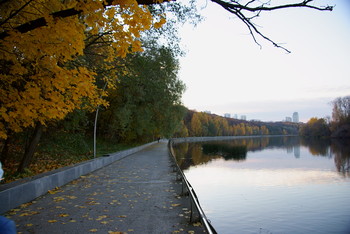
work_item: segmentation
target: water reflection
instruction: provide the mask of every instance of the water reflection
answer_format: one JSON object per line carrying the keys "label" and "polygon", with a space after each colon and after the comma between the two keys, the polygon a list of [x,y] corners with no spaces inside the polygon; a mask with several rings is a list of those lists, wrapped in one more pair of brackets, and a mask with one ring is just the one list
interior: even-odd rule
{"label": "water reflection", "polygon": [[300,138],[300,144],[309,148],[309,152],[314,156],[324,156],[331,157],[330,147],[331,143],[331,140],[328,138]]}
{"label": "water reflection", "polygon": [[350,141],[348,140],[332,140],[331,149],[334,155],[334,160],[337,170],[345,176],[350,177]]}
{"label": "water reflection", "polygon": [[179,144],[174,147],[179,164],[183,168],[187,178],[195,189],[205,213],[219,233],[238,233],[242,234],[259,233],[313,233],[317,234],[340,233],[350,233],[350,213],[347,205],[350,201],[349,193],[350,189],[350,141],[341,140],[304,139],[296,137],[265,137],[261,138],[246,138],[216,142],[188,143]]}
{"label": "water reflection", "polygon": [[202,148],[203,154],[215,156],[216,155],[222,156],[225,160],[230,160],[241,161],[246,159],[247,151],[247,147],[244,145],[233,146],[226,144],[210,143],[206,143],[202,145]]}
{"label": "water reflection", "polygon": [[202,143],[198,142],[194,143],[186,143],[176,144],[174,148],[178,164],[184,170],[188,169],[189,167],[208,163],[212,160],[223,158],[226,160],[232,160],[241,161],[245,160],[247,156],[247,152],[255,152],[270,149],[285,149],[287,153],[294,153],[294,157],[298,159],[302,157],[301,152],[301,147],[307,148],[312,156],[319,156],[331,158],[334,158],[335,166],[338,172],[345,176],[350,176],[350,140],[323,139],[313,138],[285,137],[263,137],[259,138],[247,138],[222,141],[208,142]]}

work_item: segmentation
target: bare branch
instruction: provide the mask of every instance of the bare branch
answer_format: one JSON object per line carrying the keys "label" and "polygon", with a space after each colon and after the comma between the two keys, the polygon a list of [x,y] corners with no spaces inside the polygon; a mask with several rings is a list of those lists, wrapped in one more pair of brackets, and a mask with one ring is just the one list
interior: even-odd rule
{"label": "bare branch", "polygon": [[[332,11],[334,6],[326,6],[322,7],[311,5],[310,4],[314,0],[302,0],[301,2],[274,6],[270,6],[270,1],[264,3],[257,0],[250,0],[244,5],[240,3],[236,0],[232,0],[228,2],[221,0],[210,0],[216,3],[223,7],[226,10],[238,17],[247,27],[255,43],[261,48],[261,44],[257,40],[256,36],[259,36],[265,40],[266,40],[272,44],[276,47],[282,49],[288,53],[292,52],[275,42],[261,32],[252,21],[255,18],[259,17],[262,12],[266,12],[276,10],[291,8],[308,8],[321,11]],[[249,7],[254,3],[258,3],[258,6],[254,7]]]}
{"label": "bare branch", "polygon": [[[317,6],[310,5],[308,4],[314,1],[312,0],[305,0],[301,2],[292,4],[279,5],[275,6],[267,7],[263,6],[266,4],[261,4],[260,6],[256,7],[248,7],[248,4],[244,5],[240,4],[237,1],[227,2],[219,0],[210,0],[222,6],[225,6],[229,8],[241,9],[246,10],[251,12],[262,11],[269,11],[281,9],[290,8],[298,8],[302,7],[305,8],[309,8],[322,11],[332,11],[334,7],[334,6],[317,7]],[[257,1],[253,0],[248,3],[250,4]]]}

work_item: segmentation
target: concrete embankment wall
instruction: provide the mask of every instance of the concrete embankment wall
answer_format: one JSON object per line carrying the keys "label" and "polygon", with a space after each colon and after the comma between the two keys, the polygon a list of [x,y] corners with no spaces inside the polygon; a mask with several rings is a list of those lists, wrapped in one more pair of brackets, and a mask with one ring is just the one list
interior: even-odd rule
{"label": "concrete embankment wall", "polygon": [[195,142],[214,141],[226,140],[237,139],[252,138],[271,137],[275,137],[288,136],[286,135],[256,135],[252,136],[223,136],[205,137],[193,137],[179,138],[175,138],[171,139],[174,143],[191,142]]}
{"label": "concrete embankment wall", "polygon": [[50,190],[64,185],[78,178],[83,175],[90,173],[125,157],[141,150],[157,142],[153,142],[147,144],[111,154],[105,157],[101,157],[59,169],[38,175],[30,178],[26,178],[21,180],[6,184],[0,186],[0,214],[1,214],[22,204],[29,202],[38,197],[46,193]]}

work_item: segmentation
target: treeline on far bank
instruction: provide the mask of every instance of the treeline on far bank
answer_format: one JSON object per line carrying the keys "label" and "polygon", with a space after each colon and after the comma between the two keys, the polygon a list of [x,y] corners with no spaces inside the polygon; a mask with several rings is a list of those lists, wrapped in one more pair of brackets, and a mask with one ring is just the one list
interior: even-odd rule
{"label": "treeline on far bank", "polygon": [[216,115],[203,112],[198,112],[191,110],[187,110],[182,122],[179,127],[178,131],[174,133],[174,137],[184,137],[221,136],[238,136],[261,135],[298,135],[300,123],[284,122],[271,122],[249,121],[241,120],[233,118],[228,118]]}
{"label": "treeline on far bank", "polygon": [[333,107],[332,114],[332,118],[329,117],[325,118],[317,118],[315,117],[310,119],[307,123],[302,125],[300,129],[300,135],[304,136],[313,137],[322,137],[345,138],[350,138],[350,96],[346,96],[344,97],[339,97],[335,99],[332,103]]}

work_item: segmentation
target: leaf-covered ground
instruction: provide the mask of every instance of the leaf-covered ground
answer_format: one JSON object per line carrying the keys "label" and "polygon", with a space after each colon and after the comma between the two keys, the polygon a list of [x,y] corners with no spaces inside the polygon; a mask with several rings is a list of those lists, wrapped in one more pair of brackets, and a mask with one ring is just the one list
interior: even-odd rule
{"label": "leaf-covered ground", "polygon": [[181,192],[181,185],[176,179],[176,175],[171,166],[171,160],[168,155],[166,143],[158,143],[138,153],[129,156],[97,171],[82,177],[62,187],[50,191],[45,195],[31,202],[10,211],[6,215],[16,222],[18,233],[25,233],[203,233],[203,227],[198,223],[190,224],[190,205],[188,197],[179,196]]}
{"label": "leaf-covered ground", "polygon": [[[84,137],[79,134],[59,132],[55,132],[57,133],[43,137],[29,167],[24,173],[18,174],[17,170],[24,153],[24,149],[25,141],[23,136],[21,136],[17,139],[11,141],[9,148],[8,156],[4,164],[2,160],[4,172],[5,171],[3,183],[8,183],[16,180],[46,172],[88,160],[93,158],[93,146],[92,137]],[[102,139],[98,139],[97,144],[97,156],[101,156],[104,154],[120,151],[139,145],[137,144],[117,144],[114,142]],[[2,148],[1,141],[0,143],[0,149]]]}

